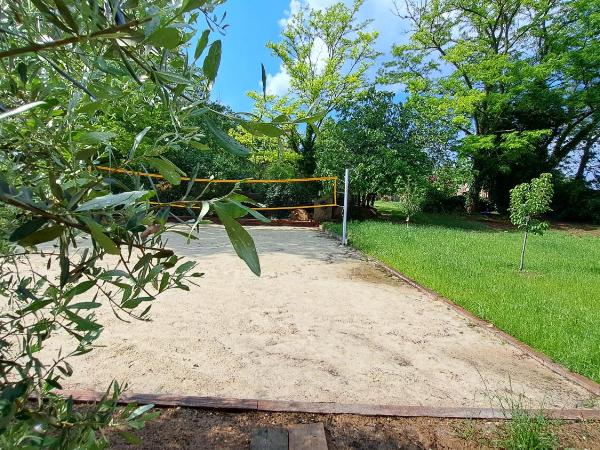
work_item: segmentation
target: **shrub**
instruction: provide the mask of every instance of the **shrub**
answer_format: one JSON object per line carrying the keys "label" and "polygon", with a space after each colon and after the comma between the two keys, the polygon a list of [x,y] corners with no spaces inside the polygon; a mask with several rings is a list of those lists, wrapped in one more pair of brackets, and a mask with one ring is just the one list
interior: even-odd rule
{"label": "shrub", "polygon": [[453,213],[464,212],[466,207],[466,197],[462,195],[456,195],[448,196],[444,193],[432,187],[428,187],[425,194],[425,200],[423,204],[423,211],[435,213]]}
{"label": "shrub", "polygon": [[558,178],[555,184],[555,194],[552,203],[553,217],[558,220],[595,223],[600,224],[600,190],[591,188],[585,181],[565,178]]}
{"label": "shrub", "polygon": [[427,212],[444,213],[463,212],[466,208],[466,197],[460,193],[462,188],[470,183],[472,177],[470,165],[467,161],[460,160],[453,163],[437,168],[432,175],[428,177],[428,181],[425,201],[423,205],[423,210]]}

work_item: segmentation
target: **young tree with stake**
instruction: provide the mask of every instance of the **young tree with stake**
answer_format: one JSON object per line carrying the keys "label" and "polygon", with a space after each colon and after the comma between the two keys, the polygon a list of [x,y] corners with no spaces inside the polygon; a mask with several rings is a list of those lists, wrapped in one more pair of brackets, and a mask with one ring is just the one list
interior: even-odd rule
{"label": "young tree with stake", "polygon": [[416,214],[422,211],[423,204],[425,200],[425,189],[411,177],[409,176],[398,181],[399,187],[398,193],[399,197],[398,203],[401,213],[406,216],[406,227],[409,228],[410,218]]}
{"label": "young tree with stake", "polygon": [[532,179],[530,183],[522,183],[513,188],[510,192],[510,216],[511,222],[519,228],[524,230],[524,236],[521,253],[519,271],[524,270],[524,260],[529,231],[530,232],[541,235],[549,226],[547,222],[539,220],[539,216],[550,210],[550,205],[553,196],[552,175],[549,173],[542,173],[539,178]]}

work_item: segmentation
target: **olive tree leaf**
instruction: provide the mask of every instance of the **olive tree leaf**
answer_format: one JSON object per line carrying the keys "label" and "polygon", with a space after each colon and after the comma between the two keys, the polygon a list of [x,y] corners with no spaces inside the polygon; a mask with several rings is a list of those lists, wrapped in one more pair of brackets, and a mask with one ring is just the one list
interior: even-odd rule
{"label": "olive tree leaf", "polygon": [[26,222],[13,231],[9,238],[9,241],[14,242],[18,241],[28,236],[36,231],[42,227],[48,220],[44,218],[37,218]]}
{"label": "olive tree leaf", "polygon": [[147,39],[147,41],[157,47],[171,49],[175,48],[179,45],[180,41],[180,35],[176,28],[167,27],[156,29]]}
{"label": "olive tree leaf", "polygon": [[235,155],[241,156],[245,156],[250,154],[249,150],[237,141],[231,137],[214,123],[211,119],[207,117],[202,117],[206,125],[207,129],[221,147]]}
{"label": "olive tree leaf", "polygon": [[64,294],[65,298],[70,299],[76,296],[84,293],[96,285],[96,280],[87,280],[80,283],[72,288]]}
{"label": "olive tree leaf", "polygon": [[194,59],[197,60],[202,54],[206,47],[207,46],[210,33],[209,29],[205,30],[204,30],[197,43],[194,54]]}
{"label": "olive tree leaf", "polygon": [[109,194],[104,196],[98,197],[83,203],[76,209],[76,212],[80,212],[94,210],[103,210],[107,208],[123,205],[128,206],[134,204],[142,199],[146,199],[153,196],[155,192],[149,191],[130,191],[117,194]]}
{"label": "olive tree leaf", "polygon": [[175,164],[168,160],[163,158],[147,157],[143,158],[143,162],[157,169],[162,176],[170,183],[174,185],[179,185],[181,181],[181,175],[183,174],[179,168]]}
{"label": "olive tree leaf", "polygon": [[159,80],[165,83],[188,85],[192,82],[190,80],[174,73],[157,70],[156,69],[153,73],[157,76]]}
{"label": "olive tree leaf", "polygon": [[260,276],[261,272],[260,263],[253,239],[245,229],[233,218],[228,213],[228,209],[220,203],[216,202],[213,207],[220,220],[224,226],[234,249],[239,257],[243,260],[255,275]]}
{"label": "olive tree leaf", "polygon": [[65,316],[72,322],[76,324],[76,329],[83,331],[96,331],[102,329],[101,325],[91,320],[82,317],[68,310],[65,310]]}
{"label": "olive tree leaf", "polygon": [[77,34],[79,30],[77,23],[68,7],[63,0],[53,0],[60,14],[73,32]]}
{"label": "olive tree leaf", "polygon": [[311,123],[317,122],[323,119],[327,115],[327,111],[323,111],[310,116],[306,116],[295,120],[291,123]]}
{"label": "olive tree leaf", "polygon": [[220,40],[217,40],[212,43],[210,47],[207,55],[203,63],[203,72],[206,78],[212,83],[216,78],[220,64],[221,58],[221,51],[222,46]]}
{"label": "olive tree leaf", "polygon": [[19,62],[17,66],[17,70],[19,77],[24,84],[27,82],[27,66],[28,65],[23,62]]}
{"label": "olive tree leaf", "polygon": [[263,97],[266,102],[267,96],[267,79],[266,70],[264,64],[261,63],[262,86],[263,90]]}
{"label": "olive tree leaf", "polygon": [[62,30],[68,32],[68,33],[73,32],[65,24],[61,22],[58,18],[45,4],[42,0],[31,0],[31,1],[39,11],[43,14],[44,18],[55,25]]}
{"label": "olive tree leaf", "polygon": [[83,132],[77,133],[73,136],[73,140],[82,144],[87,145],[95,145],[108,142],[116,137],[116,133],[110,132],[104,132],[92,131],[90,132]]}
{"label": "olive tree leaf", "polygon": [[119,247],[115,243],[115,242],[106,235],[102,226],[96,222],[92,218],[85,216],[79,216],[80,220],[84,222],[88,228],[92,237],[97,243],[100,247],[104,249],[107,253],[115,255],[119,255],[120,251]]}
{"label": "olive tree leaf", "polygon": [[243,211],[244,211],[244,216],[245,214],[249,214],[251,215],[255,218],[265,223],[269,223],[271,219],[269,219],[257,211],[242,204],[237,201],[231,199],[227,199],[225,202],[229,204],[233,205]]}
{"label": "olive tree leaf", "polygon": [[138,133],[135,138],[129,153],[128,158],[130,161],[134,156],[136,151],[145,135],[151,128],[152,127],[148,126]]}
{"label": "olive tree leaf", "polygon": [[188,12],[201,7],[207,3],[207,0],[184,0],[184,1],[181,8],[180,13],[181,14]]}
{"label": "olive tree leaf", "polygon": [[71,304],[66,307],[69,309],[82,309],[86,310],[99,308],[101,305],[100,303],[92,302],[81,302],[77,303]]}
{"label": "olive tree leaf", "polygon": [[19,240],[18,243],[23,246],[32,246],[57,239],[61,235],[64,230],[64,227],[60,225],[56,225],[40,229]]}
{"label": "olive tree leaf", "polygon": [[154,408],[154,404],[147,404],[149,405],[144,405],[137,408],[128,416],[126,420],[129,421],[134,420],[142,415],[151,409]]}

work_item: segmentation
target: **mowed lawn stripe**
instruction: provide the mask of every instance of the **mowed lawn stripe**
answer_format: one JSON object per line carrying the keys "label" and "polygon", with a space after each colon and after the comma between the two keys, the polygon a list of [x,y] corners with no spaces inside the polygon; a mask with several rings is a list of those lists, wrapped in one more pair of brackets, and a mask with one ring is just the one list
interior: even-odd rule
{"label": "mowed lawn stripe", "polygon": [[[498,230],[457,216],[423,215],[418,223],[407,228],[404,224],[381,221],[350,222],[349,235],[351,245],[391,266],[423,285],[450,299],[574,371],[600,382],[600,236],[577,236],[561,231],[548,231],[542,236],[530,236],[526,260],[526,271],[518,273],[519,254],[522,236],[519,232]],[[339,232],[340,226],[328,225],[333,231]]]}

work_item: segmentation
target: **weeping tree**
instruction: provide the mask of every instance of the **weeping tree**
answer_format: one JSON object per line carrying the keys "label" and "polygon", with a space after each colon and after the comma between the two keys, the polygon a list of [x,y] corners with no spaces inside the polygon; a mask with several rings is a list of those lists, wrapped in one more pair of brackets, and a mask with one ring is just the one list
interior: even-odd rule
{"label": "weeping tree", "polygon": [[[207,137],[230,153],[243,157],[250,152],[219,127],[218,116],[227,112],[215,110],[207,100],[218,71],[222,49],[219,37],[225,26],[215,10],[224,0],[142,0],[136,1],[102,0],[25,0],[0,2],[0,199],[4,221],[0,261],[0,448],[104,448],[109,444],[103,428],[116,425],[130,443],[139,440],[125,428],[138,428],[155,415],[148,406],[116,408],[123,386],[113,382],[100,402],[84,409],[74,407],[72,399],[57,392],[72,372],[77,356],[90,352],[104,329],[94,312],[103,304],[109,304],[118,320],[149,320],[151,306],[161,293],[171,289],[188,290],[191,283],[202,282],[194,261],[185,261],[165,246],[164,235],[175,231],[169,226],[170,206],[157,204],[153,180],[102,171],[101,166],[158,172],[172,185],[178,185],[185,173],[165,156],[174,148],[201,148]],[[189,188],[179,200],[193,207],[199,220],[212,209],[223,222],[236,252],[256,275],[260,274],[260,265],[252,239],[235,219],[248,213],[262,217],[247,207],[248,200],[234,190],[218,198],[191,197]],[[161,132],[120,122],[124,108],[140,100],[140,91],[145,97],[139,113],[160,115],[169,124]],[[48,339],[61,332],[73,339],[73,350],[43,359],[39,356]],[[278,130],[276,124],[248,122],[231,113],[228,119],[257,132]],[[191,229],[183,233],[192,239]]]}

